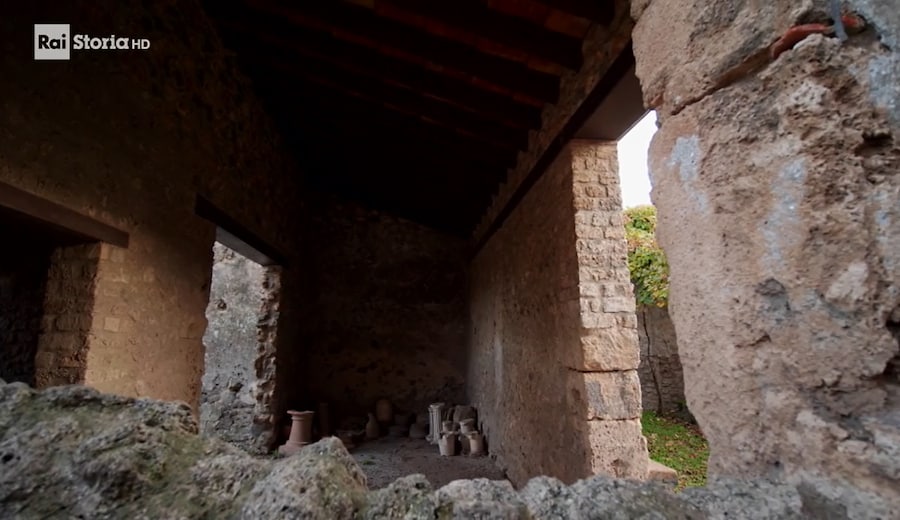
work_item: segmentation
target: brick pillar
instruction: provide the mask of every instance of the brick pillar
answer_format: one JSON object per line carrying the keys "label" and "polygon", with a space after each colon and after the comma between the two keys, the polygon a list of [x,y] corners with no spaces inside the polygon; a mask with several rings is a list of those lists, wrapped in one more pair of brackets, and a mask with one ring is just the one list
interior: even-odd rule
{"label": "brick pillar", "polygon": [[35,360],[35,388],[63,385],[83,383],[87,364],[89,334],[92,326],[95,288],[100,244],[92,244],[58,248],[52,254],[48,271],[41,330]]}
{"label": "brick pillar", "polygon": [[813,35],[773,59],[768,46],[795,24],[829,21],[828,1],[651,0],[638,3],[634,47],[645,103],[658,111],[661,127],[650,148],[650,169],[659,216],[658,233],[670,265],[670,310],[678,336],[688,405],[711,443],[710,477],[768,476],[797,484],[813,517],[818,511],[849,518],[895,518],[900,510],[900,277],[900,45],[900,14],[894,1],[852,0],[841,3],[867,20],[867,30],[843,42],[836,37]]}
{"label": "brick pillar", "polygon": [[590,451],[590,467],[593,473],[626,478],[646,478],[648,458],[646,442],[641,432],[641,391],[638,377],[639,349],[634,295],[627,263],[627,248],[624,236],[616,143],[610,142],[576,140],[567,145],[571,164],[579,290],[579,324],[580,348],[573,349],[572,356],[567,362],[570,405],[585,418]]}

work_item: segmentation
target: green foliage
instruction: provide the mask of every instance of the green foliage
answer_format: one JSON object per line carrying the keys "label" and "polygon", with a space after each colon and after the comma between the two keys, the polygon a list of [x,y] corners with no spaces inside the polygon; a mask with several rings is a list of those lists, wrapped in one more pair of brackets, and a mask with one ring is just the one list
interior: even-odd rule
{"label": "green foliage", "polygon": [[672,418],[660,417],[651,411],[645,411],[642,416],[642,423],[643,433],[647,440],[650,458],[673,469],[678,472],[678,489],[705,485],[709,452],[708,443],[695,426],[682,423]]}
{"label": "green foliage", "polygon": [[655,232],[657,219],[655,207],[651,205],[632,207],[624,210],[625,234],[628,247],[628,263],[631,275],[631,280],[635,287],[635,295],[638,303],[644,305],[666,306],[668,298],[668,265],[664,253],[656,241]]}

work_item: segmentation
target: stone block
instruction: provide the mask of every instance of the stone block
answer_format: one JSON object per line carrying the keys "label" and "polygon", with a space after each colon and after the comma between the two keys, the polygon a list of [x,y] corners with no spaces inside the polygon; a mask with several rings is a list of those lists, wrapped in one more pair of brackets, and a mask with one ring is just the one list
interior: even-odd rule
{"label": "stone block", "polygon": [[678,475],[677,471],[671,468],[651,459],[648,462],[648,480],[655,481],[660,481],[670,485],[676,485],[678,481]]}
{"label": "stone block", "polygon": [[567,379],[568,395],[569,399],[568,404],[573,412],[588,420],[600,419],[605,420],[639,419],[641,414],[641,391],[637,373],[635,370],[616,372],[583,372],[569,371]]}
{"label": "stone block", "polygon": [[603,299],[603,311],[608,313],[631,312],[635,312],[635,301],[634,297],[624,296],[620,296],[616,297],[607,297]]}
{"label": "stone block", "polygon": [[616,327],[584,330],[580,342],[580,351],[570,359],[569,367],[577,370],[602,371],[633,370],[638,368],[639,362],[639,349],[637,335],[635,329],[624,329]]}
{"label": "stone block", "polygon": [[649,456],[647,450],[646,440],[642,434],[640,418],[627,420],[594,420],[586,421],[586,427],[590,441],[590,466],[594,474],[611,476],[618,478],[645,480],[648,473]]}

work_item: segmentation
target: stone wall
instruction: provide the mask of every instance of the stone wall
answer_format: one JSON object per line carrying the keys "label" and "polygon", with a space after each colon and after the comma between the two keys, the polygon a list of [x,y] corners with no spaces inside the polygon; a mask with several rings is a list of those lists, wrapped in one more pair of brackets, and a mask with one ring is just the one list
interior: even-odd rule
{"label": "stone wall", "polygon": [[205,349],[205,358],[200,409],[200,433],[219,437],[250,452],[265,452],[273,441],[274,421],[270,390],[274,383],[275,372],[266,368],[274,365],[274,350],[268,347],[270,336],[265,330],[273,321],[277,321],[278,287],[278,275],[217,242],[213,251],[214,260],[209,304],[206,311],[208,326],[203,338]]}
{"label": "stone wall", "polygon": [[34,386],[35,366],[35,358],[43,313],[43,302],[49,264],[50,249],[33,247],[25,248],[20,247],[0,257],[0,378],[10,382],[18,381]]}
{"label": "stone wall", "polygon": [[[215,225],[194,214],[195,196],[201,193],[236,221],[285,254],[294,267],[300,234],[293,208],[300,207],[298,175],[247,81],[239,74],[235,60],[222,46],[198,1],[120,2],[77,1],[54,5],[51,13],[44,4],[22,3],[6,7],[0,24],[4,37],[0,62],[0,148],[0,180],[83,213],[131,234],[127,249],[104,245],[97,250],[95,290],[87,343],[85,382],[108,392],[187,401],[198,406],[203,365],[203,338]],[[70,61],[33,61],[33,23],[47,18],[70,23],[74,31],[97,35],[112,34],[148,38],[152,44],[148,51],[74,51]],[[303,295],[298,288],[299,271],[286,269],[283,283],[295,300],[283,302],[280,339],[295,344],[298,320],[289,316]],[[296,349],[280,349],[279,379],[287,379],[298,361]]]}
{"label": "stone wall", "polygon": [[51,255],[45,291],[41,331],[35,363],[35,383],[38,388],[79,383],[85,380],[90,335],[94,325],[93,317],[98,265],[104,251],[99,243],[56,248]]}
{"label": "stone wall", "polygon": [[309,395],[330,404],[333,415],[337,418],[373,411],[376,399],[388,397],[399,410],[425,413],[430,402],[441,401],[460,403],[465,401],[465,286],[466,242],[408,221],[323,196],[311,203],[309,246],[306,267],[309,284],[308,312],[304,319],[308,356],[305,382]]}
{"label": "stone wall", "polygon": [[689,406],[709,440],[711,477],[765,475],[790,481],[831,515],[855,518],[890,518],[900,512],[900,425],[900,343],[900,163],[900,12],[891,0],[853,0],[842,3],[867,19],[868,29],[843,43],[838,39],[814,34],[773,60],[767,47],[794,24],[828,20],[828,1],[739,2],[722,0],[652,0],[643,12],[634,34],[637,68],[647,104],[657,109],[662,123],[649,150],[654,200],[659,212],[658,236],[671,266],[670,311],[678,332]]}
{"label": "stone wall", "polygon": [[683,372],[678,354],[678,345],[674,327],[666,307],[642,306],[637,309],[638,333],[640,345],[640,365],[638,371],[642,392],[642,408],[662,414],[668,414],[684,411],[685,402]]}
{"label": "stone wall", "polygon": [[637,376],[638,354],[634,300],[628,274],[614,144],[578,141],[570,143],[472,263],[470,281],[470,346],[468,380],[469,396],[480,411],[480,420],[492,452],[514,483],[522,483],[532,476],[544,474],[570,481],[596,473],[642,479],[646,472],[647,452],[640,428],[640,389]]}

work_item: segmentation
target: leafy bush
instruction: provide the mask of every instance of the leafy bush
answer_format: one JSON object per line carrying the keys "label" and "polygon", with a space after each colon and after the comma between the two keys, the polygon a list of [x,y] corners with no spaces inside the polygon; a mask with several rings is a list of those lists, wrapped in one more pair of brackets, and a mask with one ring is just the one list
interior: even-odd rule
{"label": "leafy bush", "polygon": [[667,304],[668,294],[668,266],[666,258],[655,237],[655,232],[657,219],[655,206],[650,205],[632,207],[624,210],[625,234],[628,247],[628,263],[631,275],[631,280],[635,288],[635,294],[638,304],[663,307]]}

